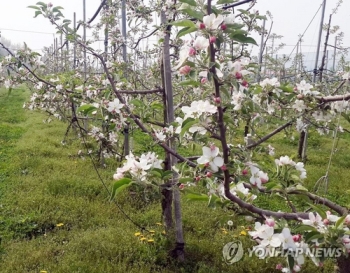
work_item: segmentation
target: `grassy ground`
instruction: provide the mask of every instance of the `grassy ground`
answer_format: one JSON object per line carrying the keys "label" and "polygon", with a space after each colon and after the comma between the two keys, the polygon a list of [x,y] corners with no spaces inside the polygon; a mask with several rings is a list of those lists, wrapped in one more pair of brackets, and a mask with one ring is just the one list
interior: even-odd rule
{"label": "grassy ground", "polygon": [[[207,209],[206,204],[183,201],[183,217],[186,245],[186,263],[178,264],[168,258],[168,252],[172,247],[173,240],[162,234],[163,227],[157,224],[160,220],[160,204],[154,196],[147,202],[140,196],[127,193],[118,198],[120,206],[138,223],[154,231],[154,235],[143,233],[147,240],[143,241],[134,234],[140,231],[137,227],[127,220],[115,205],[109,202],[109,197],[98,178],[88,158],[83,159],[77,156],[77,151],[83,148],[78,141],[69,141],[67,145],[61,144],[67,125],[57,121],[47,124],[43,124],[44,114],[22,110],[22,104],[28,97],[28,93],[21,89],[15,89],[9,97],[3,89],[0,94],[0,272],[96,272],[214,272],[279,272],[274,270],[277,260],[267,262],[246,256],[239,262],[233,265],[226,265],[222,259],[222,247],[228,242],[239,239],[246,248],[253,246],[253,242],[243,235],[248,224],[241,222],[228,212],[220,209]],[[349,205],[349,175],[346,171],[350,164],[348,150],[349,135],[344,135],[340,139],[330,172],[329,196],[344,205]],[[310,142],[307,186],[311,189],[316,181],[325,173],[325,167],[328,162],[332,143],[330,139],[320,140],[315,134],[311,134]],[[295,154],[297,141],[292,141],[293,147],[288,149],[290,140],[281,135],[274,138],[271,142],[276,148],[278,155]],[[286,206],[279,200],[267,198],[260,200],[261,205],[277,210]],[[102,177],[109,187],[113,182],[111,178],[116,167],[112,164],[105,169],[99,169]],[[316,271],[312,263],[307,263],[303,272],[333,272],[333,264],[329,261],[323,271]],[[230,230],[226,223],[230,219],[236,224]],[[155,242],[147,242],[151,238]]]}

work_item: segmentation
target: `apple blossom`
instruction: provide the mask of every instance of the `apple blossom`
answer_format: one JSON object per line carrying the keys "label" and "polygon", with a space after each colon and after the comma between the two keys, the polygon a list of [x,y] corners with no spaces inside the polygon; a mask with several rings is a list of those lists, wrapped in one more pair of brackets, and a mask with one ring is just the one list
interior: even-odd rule
{"label": "apple blossom", "polygon": [[202,147],[203,155],[197,159],[198,164],[204,164],[209,163],[209,165],[211,169],[213,172],[217,172],[219,171],[219,167],[223,166],[224,162],[223,158],[218,156],[219,152],[219,148],[213,145],[209,146],[211,147]]}
{"label": "apple blossom", "polygon": [[193,47],[197,50],[204,50],[208,48],[209,46],[209,39],[202,36],[198,36],[195,40],[193,44]]}
{"label": "apple blossom", "polygon": [[307,108],[305,105],[304,101],[302,100],[297,100],[293,103],[295,104],[291,107],[297,110],[299,112],[301,112]]}
{"label": "apple blossom", "polygon": [[120,113],[120,109],[123,108],[124,104],[120,103],[119,99],[117,98],[116,97],[113,101],[108,103],[108,107],[107,110],[112,113],[114,114],[116,113]]}
{"label": "apple blossom", "polygon": [[268,181],[268,177],[267,173],[265,173],[255,166],[254,165],[250,165],[250,168],[252,176],[251,175],[250,182],[251,184],[258,187],[259,188],[261,188],[262,184],[266,183]]}
{"label": "apple blossom", "polygon": [[203,22],[207,29],[214,30],[218,29],[219,25],[223,22],[223,17],[220,13],[217,17],[214,13],[209,14],[211,15],[207,15],[203,17]]}

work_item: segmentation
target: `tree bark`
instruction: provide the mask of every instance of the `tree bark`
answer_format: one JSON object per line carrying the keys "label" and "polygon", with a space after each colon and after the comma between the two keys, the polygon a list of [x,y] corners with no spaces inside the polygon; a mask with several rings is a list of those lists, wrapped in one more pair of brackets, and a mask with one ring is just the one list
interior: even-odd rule
{"label": "tree bark", "polygon": [[349,273],[350,271],[350,256],[347,257],[343,255],[341,257],[337,258],[337,262],[338,268],[337,272],[340,273]]}
{"label": "tree bark", "polygon": [[[171,26],[167,26],[166,33],[163,44],[163,56],[165,92],[166,96],[167,110],[167,125],[175,121],[174,115],[173,90],[172,87],[172,77],[170,57],[170,36]],[[178,174],[174,171],[173,177],[171,181],[173,192],[173,199],[175,219],[175,223],[176,245],[175,249],[173,250],[173,254],[180,262],[184,261],[184,240],[182,222],[181,201],[180,194],[179,190],[177,186],[178,182]],[[177,164],[177,157],[170,153],[169,159],[169,163],[170,169]],[[176,151],[175,139],[170,137],[169,144],[172,150]],[[167,24],[167,19],[164,11],[162,11],[161,16],[162,24]]]}

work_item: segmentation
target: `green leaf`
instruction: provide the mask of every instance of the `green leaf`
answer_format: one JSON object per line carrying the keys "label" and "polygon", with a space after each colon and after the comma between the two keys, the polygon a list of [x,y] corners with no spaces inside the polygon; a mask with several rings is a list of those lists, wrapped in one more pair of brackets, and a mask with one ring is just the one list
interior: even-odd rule
{"label": "green leaf", "polygon": [[196,28],[196,26],[191,20],[185,19],[183,20],[175,21],[170,23],[171,25],[185,27]]}
{"label": "green leaf", "polygon": [[198,20],[202,21],[203,17],[204,17],[204,13],[203,13],[199,11],[194,10],[190,8],[185,8],[187,9],[183,9],[182,11],[191,17],[192,17]]}
{"label": "green leaf", "polygon": [[181,131],[180,135],[181,139],[183,136],[189,129],[191,127],[195,124],[199,122],[197,120],[192,118],[187,118],[189,119],[185,119],[187,120],[183,122]]}
{"label": "green leaf", "polygon": [[92,112],[97,109],[95,106],[87,104],[87,105],[80,106],[77,110],[77,112],[83,112],[84,114],[88,114]]}
{"label": "green leaf", "polygon": [[47,7],[47,4],[43,2],[37,2],[36,5],[40,5],[44,7]]}
{"label": "green leaf", "polygon": [[294,257],[292,256],[294,255],[288,255],[287,257],[288,265],[291,271],[292,270],[293,270],[294,265],[295,261]]}
{"label": "green leaf", "polygon": [[198,87],[200,85],[198,81],[192,80],[186,80],[181,82],[177,85],[182,86],[191,86]]}
{"label": "green leaf", "polygon": [[307,243],[312,241],[318,239],[324,238],[324,235],[319,233],[320,234],[316,234],[308,238],[308,240],[306,240]]}
{"label": "green leaf", "polygon": [[293,86],[292,86],[288,84],[286,85],[282,85],[278,88],[285,92],[289,93],[293,93],[294,91],[294,90]]}
{"label": "green leaf", "polygon": [[243,34],[237,33],[239,34],[230,35],[230,39],[231,38],[235,41],[245,44],[247,43],[248,44],[252,44],[257,45],[256,41],[254,39]]}
{"label": "green leaf", "polygon": [[197,3],[193,0],[179,0],[179,2],[188,4],[189,5],[196,7],[197,5]]}
{"label": "green leaf", "polygon": [[137,107],[142,107],[143,106],[143,102],[141,100],[137,99],[134,99],[132,100],[128,103],[132,104]]}
{"label": "green leaf", "polygon": [[184,178],[180,178],[179,181],[180,183],[193,182],[193,178],[187,177],[182,177]]}
{"label": "green leaf", "polygon": [[36,12],[35,10],[35,14],[34,18],[35,18],[39,15],[43,13],[39,10],[37,10]]}
{"label": "green leaf", "polygon": [[128,187],[132,184],[132,180],[129,178],[123,178],[119,180],[114,183],[111,195],[111,200],[118,194],[123,190]]}
{"label": "green leaf", "polygon": [[173,171],[169,170],[165,171],[164,171],[161,178],[164,180],[171,178],[173,175]]}
{"label": "green leaf", "polygon": [[40,10],[40,8],[36,6],[29,6],[26,8],[32,8],[33,9]]}
{"label": "green leaf", "polygon": [[205,201],[205,202],[209,201],[209,196],[205,194],[200,194],[189,191],[188,190],[185,194],[185,198],[186,197],[188,201]]}
{"label": "green leaf", "polygon": [[308,189],[303,186],[299,184],[297,184],[296,187],[296,189],[300,191],[304,191],[308,192]]}
{"label": "green leaf", "polygon": [[301,225],[297,227],[294,231],[294,232],[299,233],[301,233],[307,231],[316,231],[317,233],[317,229],[315,227],[308,225]]}
{"label": "green leaf", "polygon": [[216,202],[217,204],[219,200],[220,202],[220,198],[214,195],[211,195],[209,198],[208,207],[213,208],[217,207],[216,206]]}
{"label": "green leaf", "polygon": [[195,31],[197,31],[197,27],[186,27],[182,29],[178,32],[177,37],[178,38],[187,34],[191,33]]}
{"label": "green leaf", "polygon": [[217,3],[218,5],[223,4],[230,4],[236,2],[235,0],[219,0]]}
{"label": "green leaf", "polygon": [[64,8],[60,6],[57,6],[53,8],[53,11],[59,11],[60,9],[64,9]]}
{"label": "green leaf", "polygon": [[321,234],[317,231],[312,231],[306,234],[305,235],[304,237],[306,242],[309,242],[310,240],[310,238],[314,238],[312,237],[317,236]]}
{"label": "green leaf", "polygon": [[163,108],[163,104],[158,101],[153,101],[155,102],[152,102],[150,106],[151,106],[151,109],[156,110],[162,110]]}
{"label": "green leaf", "polygon": [[327,217],[327,215],[325,211],[318,207],[310,203],[307,204],[318,213],[322,218],[322,219],[326,219]]}
{"label": "green leaf", "polygon": [[340,225],[342,225],[347,215],[343,215],[345,216],[340,217],[337,221],[335,225],[336,230]]}
{"label": "green leaf", "polygon": [[350,114],[347,114],[343,112],[341,114],[350,124]]}

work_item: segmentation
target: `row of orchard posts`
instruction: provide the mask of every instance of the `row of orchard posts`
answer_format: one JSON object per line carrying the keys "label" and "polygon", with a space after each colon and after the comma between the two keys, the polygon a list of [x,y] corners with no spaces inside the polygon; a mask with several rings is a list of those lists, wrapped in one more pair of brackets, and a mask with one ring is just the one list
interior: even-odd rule
{"label": "row of orchard posts", "polygon": [[[325,13],[326,4],[326,0],[323,1],[321,20],[320,23],[318,40],[316,57],[314,69],[313,74],[313,84],[315,84],[317,80],[317,75],[319,75],[319,80],[322,81],[322,73],[324,62],[322,65],[319,70],[318,67],[318,62],[320,50],[322,35],[323,25]],[[306,153],[307,149],[308,137],[308,127],[306,124],[306,127],[300,134],[298,152],[298,156],[304,161],[305,161],[307,157]],[[327,33],[327,37],[325,41],[325,53],[326,51],[327,46],[329,31],[330,25],[329,24]],[[307,124],[306,120],[302,121]]]}
{"label": "row of orchard posts", "polygon": [[[326,4],[326,0],[323,0],[322,9],[321,21],[320,22],[318,40],[317,49],[312,81],[314,85],[318,82],[316,81],[322,82],[324,70],[325,62],[326,58],[328,54],[327,48],[330,28],[331,16],[330,17],[328,29],[324,45],[324,51],[321,65],[319,67],[319,57],[321,45],[323,26]],[[265,49],[266,41],[264,41],[265,31],[265,21],[264,19],[261,34],[261,39],[260,50],[258,58],[258,62],[259,68],[256,79],[257,82],[260,82],[262,75],[266,78],[267,65],[266,63],[268,58],[267,47]],[[306,156],[308,133],[307,125],[306,127],[300,134],[298,152],[298,156],[304,161],[306,160]],[[296,47],[297,51],[294,63],[294,68],[292,72],[294,75],[294,79],[296,79],[296,75],[300,73],[300,70],[303,70],[303,66],[301,54],[301,36]],[[281,82],[286,75],[286,70],[285,65],[288,60],[285,60],[283,66],[279,68],[279,78]],[[337,36],[335,40],[333,62],[333,72],[335,68],[335,63],[337,44]],[[271,53],[274,54],[274,41],[277,36],[271,35],[272,43]],[[264,50],[266,50],[265,59],[265,63],[263,62]],[[265,67],[264,72],[262,71],[262,67]],[[273,59],[273,56],[270,56],[270,59]],[[306,120],[303,121],[307,124]],[[277,63],[277,56],[276,61]]]}

